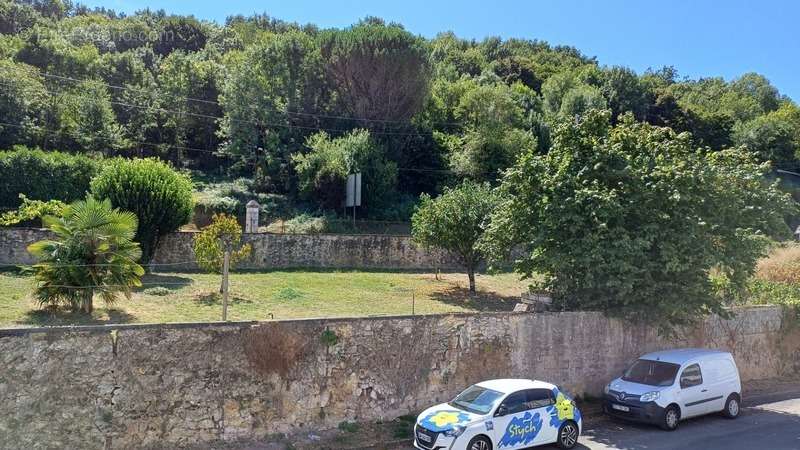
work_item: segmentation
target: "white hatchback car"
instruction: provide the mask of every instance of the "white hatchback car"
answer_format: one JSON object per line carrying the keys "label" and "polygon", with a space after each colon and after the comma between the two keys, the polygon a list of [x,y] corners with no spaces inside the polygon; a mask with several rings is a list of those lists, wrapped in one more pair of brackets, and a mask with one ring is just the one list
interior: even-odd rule
{"label": "white hatchback car", "polygon": [[414,432],[414,447],[423,450],[481,450],[520,449],[539,445],[555,443],[561,448],[570,449],[575,446],[581,431],[581,415],[573,400],[554,385],[546,382],[522,379],[502,379],[486,381],[470,386],[450,402],[437,405],[425,410],[418,416]]}
{"label": "white hatchback car", "polygon": [[625,419],[656,424],[666,430],[675,430],[680,420],[707,414],[721,412],[725,417],[735,418],[739,415],[741,398],[741,383],[737,367],[731,354],[723,351],[699,349],[679,349],[650,353],[641,357],[626,370],[623,376],[614,380],[605,387],[604,410],[607,414]]}

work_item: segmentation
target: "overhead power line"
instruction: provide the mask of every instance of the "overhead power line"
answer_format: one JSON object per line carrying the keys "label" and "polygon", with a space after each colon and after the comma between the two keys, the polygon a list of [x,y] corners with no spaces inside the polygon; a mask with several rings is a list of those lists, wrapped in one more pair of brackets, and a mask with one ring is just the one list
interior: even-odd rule
{"label": "overhead power line", "polygon": [[[257,127],[295,129],[300,129],[341,133],[352,131],[350,128],[340,128],[300,125],[254,120],[250,120],[204,114],[187,111],[182,111],[154,106],[146,106],[113,100],[109,100],[110,104],[114,105],[134,108],[158,112],[168,113],[218,121],[226,119],[234,122],[252,125]],[[377,135],[412,136],[428,136],[434,134],[431,132],[398,132],[370,130],[370,134]],[[51,95],[61,94],[63,92],[54,92],[48,88],[44,88],[46,92]],[[9,82],[0,81],[0,85],[10,86]],[[71,95],[82,96],[86,99],[85,94],[78,94],[72,93]]]}
{"label": "overhead power line", "polygon": [[[295,111],[281,110],[274,108],[265,108],[280,114],[319,118],[359,121],[364,122],[372,122],[390,124],[414,125],[413,122],[407,120],[387,119],[374,119],[352,116],[347,116],[318,113],[311,113]],[[110,84],[98,80],[82,79],[52,74],[44,72],[38,74],[44,77],[77,83],[91,82],[100,84],[116,90],[125,90],[137,92],[149,93],[149,89],[129,86],[122,86]],[[221,102],[180,95],[176,95],[175,97],[195,102],[220,106],[224,106]],[[435,121],[433,124],[438,125],[458,127],[464,126],[464,123]]]}

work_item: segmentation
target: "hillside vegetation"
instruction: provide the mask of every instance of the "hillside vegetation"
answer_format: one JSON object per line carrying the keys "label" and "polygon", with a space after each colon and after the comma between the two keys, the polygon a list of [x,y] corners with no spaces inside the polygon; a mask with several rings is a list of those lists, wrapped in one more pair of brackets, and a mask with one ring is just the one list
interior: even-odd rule
{"label": "hillside vegetation", "polygon": [[[772,161],[775,168],[795,171],[800,140],[800,109],[759,74],[748,73],[729,81],[721,78],[683,79],[671,66],[638,73],[624,67],[608,67],[572,47],[552,46],[537,40],[487,38],[481,41],[464,40],[446,31],[429,40],[410,33],[400,25],[369,17],[344,30],[289,23],[264,15],[230,17],[223,25],[146,9],[128,17],[106,9],[91,9],[62,0],[0,1],[0,150],[18,145],[93,155],[133,157],[156,156],[195,173],[195,178],[228,182],[241,178],[247,179],[247,197],[261,196],[277,209],[287,202],[310,211],[340,211],[346,174],[358,171],[364,173],[364,211],[373,219],[407,220],[421,192],[435,195],[461,178],[492,182],[528,148],[545,154],[551,146],[551,131],[559,120],[573,119],[591,108],[608,108],[613,121],[628,111],[637,120],[690,133],[696,145],[716,150],[743,145],[761,161]],[[238,199],[228,195],[208,201],[229,210]],[[4,197],[6,208],[17,207],[19,189]]]}

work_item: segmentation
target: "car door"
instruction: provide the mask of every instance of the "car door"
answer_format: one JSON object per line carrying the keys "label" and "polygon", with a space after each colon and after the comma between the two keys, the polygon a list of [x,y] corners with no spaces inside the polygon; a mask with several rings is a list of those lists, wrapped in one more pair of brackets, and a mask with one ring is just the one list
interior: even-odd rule
{"label": "car door", "polygon": [[531,408],[538,405],[531,402],[540,395],[536,393],[537,389],[527,389],[518,391],[508,395],[498,407],[493,420],[494,441],[498,450],[527,448],[547,441],[542,440],[549,436],[549,424],[550,418],[546,411],[546,406]]}
{"label": "car door", "polygon": [[678,393],[678,397],[682,411],[682,418],[692,417],[704,414],[708,411],[708,403],[709,394],[708,389],[703,383],[702,371],[699,363],[693,363],[684,368],[680,376],[680,390]]}

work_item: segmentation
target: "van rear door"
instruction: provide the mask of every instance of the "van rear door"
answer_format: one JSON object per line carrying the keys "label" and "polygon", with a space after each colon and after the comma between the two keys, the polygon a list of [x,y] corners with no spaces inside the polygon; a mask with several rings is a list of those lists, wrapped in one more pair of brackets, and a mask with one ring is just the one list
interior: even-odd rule
{"label": "van rear door", "polygon": [[712,399],[709,403],[709,412],[717,412],[723,410],[728,396],[737,390],[738,382],[738,373],[734,365],[728,358],[716,357],[703,363],[704,381],[707,386]]}

